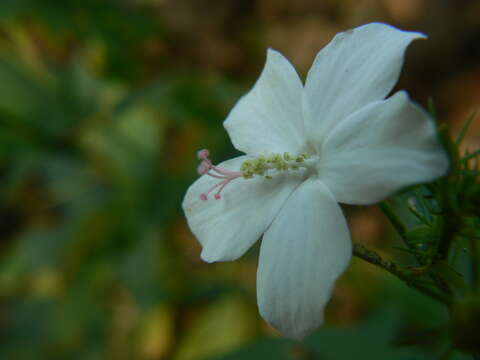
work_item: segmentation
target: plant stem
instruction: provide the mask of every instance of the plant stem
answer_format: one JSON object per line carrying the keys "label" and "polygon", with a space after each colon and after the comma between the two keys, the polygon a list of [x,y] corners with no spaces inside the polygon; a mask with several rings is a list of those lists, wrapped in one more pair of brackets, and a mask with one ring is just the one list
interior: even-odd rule
{"label": "plant stem", "polygon": [[[410,248],[410,244],[406,239],[407,230],[408,230],[401,220],[392,209],[387,202],[383,201],[378,205],[388,218],[399,235],[404,241],[407,247]],[[394,265],[396,272],[385,269],[419,290],[424,293],[430,292],[427,295],[434,297],[436,296],[437,300],[441,301],[446,305],[449,301],[443,296],[427,287],[417,284],[411,283],[411,276],[399,269],[392,263]],[[442,290],[445,293],[450,293],[450,290],[446,284],[439,277],[434,274],[429,274],[430,278],[434,281],[438,288]],[[446,245],[446,254],[444,249],[440,249],[439,252],[443,256],[448,255],[448,251],[449,245]],[[415,256],[420,265],[426,265],[419,256]],[[440,297],[444,300],[439,300],[438,297]],[[442,248],[442,242],[439,247]],[[435,296],[431,295],[435,293]]]}
{"label": "plant stem", "polygon": [[390,221],[397,232],[402,238],[404,238],[406,233],[406,228],[404,224],[402,223],[400,219],[391,208],[388,204],[387,202],[383,201],[378,204],[380,208]]}
{"label": "plant stem", "polygon": [[375,252],[366,248],[362,245],[355,243],[353,247],[353,255],[369,263],[385,270],[398,278],[404,282],[409,286],[413,287],[422,293],[442,303],[447,306],[450,306],[450,302],[448,298],[444,297],[444,295],[436,292],[432,289],[421,284],[414,282],[410,273],[400,268],[393,261],[384,260]]}

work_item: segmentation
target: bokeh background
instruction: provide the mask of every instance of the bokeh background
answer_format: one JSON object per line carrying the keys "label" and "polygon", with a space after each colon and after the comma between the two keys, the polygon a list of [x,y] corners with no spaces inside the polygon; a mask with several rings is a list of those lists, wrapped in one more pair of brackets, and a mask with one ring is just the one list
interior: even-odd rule
{"label": "bokeh background", "polygon": [[[196,150],[209,147],[216,162],[236,154],[221,123],[237,99],[251,87],[262,68],[267,46],[283,52],[304,76],[317,52],[339,31],[373,21],[386,22],[404,29],[423,31],[431,37],[410,46],[398,88],[405,88],[424,106],[430,96],[435,101],[439,121],[449,123],[454,133],[480,102],[480,1],[471,0],[150,0],[0,0],[0,359],[138,359],[142,360],[277,359],[438,359],[450,346],[435,331],[445,327],[448,319],[444,309],[390,276],[357,259],[339,281],[326,315],[327,325],[301,343],[284,340],[261,320],[256,310],[255,281],[258,247],[233,263],[205,264],[199,258],[200,248],[187,226],[180,207],[186,188],[196,179]],[[394,249],[396,239],[377,207],[347,207],[347,213],[354,240],[408,264],[409,259]],[[465,146],[476,148],[480,143],[480,121],[473,121]]]}

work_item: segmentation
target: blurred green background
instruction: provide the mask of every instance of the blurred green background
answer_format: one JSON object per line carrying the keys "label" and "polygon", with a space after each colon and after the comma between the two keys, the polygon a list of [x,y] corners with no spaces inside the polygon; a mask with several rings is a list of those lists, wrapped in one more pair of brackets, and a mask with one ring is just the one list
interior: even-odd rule
{"label": "blurred green background", "polygon": [[[180,205],[187,186],[196,179],[196,150],[209,147],[216,162],[236,154],[221,123],[234,103],[253,83],[262,69],[267,46],[283,51],[304,76],[316,52],[338,31],[372,21],[384,21],[402,28],[426,32],[431,39],[411,45],[400,84],[422,105],[433,95],[441,121],[450,123],[454,131],[480,102],[480,5],[479,1],[352,0],[0,0],[0,359],[171,359],[176,360],[241,359],[437,359],[449,349],[444,330],[447,321],[446,310],[389,276],[355,259],[339,283],[326,315],[328,324],[302,343],[284,340],[261,320],[256,310],[255,287],[257,248],[233,263],[205,264],[199,260],[200,248],[186,226]],[[354,240],[380,251],[383,255],[401,257],[393,248],[396,240],[376,207],[346,207]],[[476,147],[480,144],[480,123],[473,124],[465,146]]]}

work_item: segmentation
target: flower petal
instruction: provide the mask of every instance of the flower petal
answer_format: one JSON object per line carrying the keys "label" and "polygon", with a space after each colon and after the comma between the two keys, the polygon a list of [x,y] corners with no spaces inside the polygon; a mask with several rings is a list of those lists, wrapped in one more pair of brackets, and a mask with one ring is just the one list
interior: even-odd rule
{"label": "flower petal", "polygon": [[351,258],[352,247],[349,233],[343,213],[326,186],[316,179],[309,179],[294,191],[282,208],[263,238],[261,246],[259,265],[257,276],[257,292],[259,311],[265,320],[288,337],[300,339],[312,332],[323,323],[323,310],[331,295],[335,281],[346,268]]}
{"label": "flower petal", "polygon": [[410,100],[405,92],[399,92],[386,100],[372,103],[353,114],[336,127],[326,140],[321,151],[321,159],[319,167],[320,178],[331,191],[339,202],[351,204],[370,204],[381,200],[403,187],[417,183],[430,181],[445,174],[449,165],[447,156],[437,138],[434,122],[426,112]]}
{"label": "flower petal", "polygon": [[[221,199],[217,200],[211,195],[207,201],[200,200],[200,194],[205,192],[220,180],[204,175],[189,187],[182,205],[190,228],[203,247],[201,258],[208,262],[233,260],[243,255],[268,227],[286,199],[294,189],[302,181],[301,172],[293,174],[278,174],[270,180],[260,177],[255,177],[247,180],[242,178],[235,179],[223,189]],[[217,166],[229,170],[239,170],[241,163],[248,158],[244,155],[224,162]]]}
{"label": "flower petal", "polygon": [[331,130],[349,115],[372,101],[381,100],[387,96],[397,81],[403,63],[405,50],[412,40],[416,39],[425,38],[425,35],[415,32],[402,31],[388,25],[379,23],[371,23],[336,35],[334,39],[324,48],[319,52],[308,74],[305,86],[306,100],[311,113],[305,125],[307,132],[314,143],[321,143]]}
{"label": "flower petal", "polygon": [[251,91],[241,98],[231,111],[224,123],[225,128],[229,134],[233,144],[237,149],[251,155],[276,152],[277,153],[290,152],[295,155],[304,151],[305,141],[302,113],[302,99],[303,86],[294,68],[279,52],[269,49],[265,66],[259,78]]}

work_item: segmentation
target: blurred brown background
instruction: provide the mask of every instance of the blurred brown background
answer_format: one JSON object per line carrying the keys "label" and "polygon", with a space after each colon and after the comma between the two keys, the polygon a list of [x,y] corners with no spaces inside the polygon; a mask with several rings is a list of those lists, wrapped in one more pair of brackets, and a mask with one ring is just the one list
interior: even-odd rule
{"label": "blurred brown background", "polygon": [[[266,47],[274,48],[286,55],[304,77],[316,53],[339,31],[377,20],[405,29],[425,32],[430,39],[411,44],[398,88],[407,89],[414,99],[425,106],[429,97],[434,100],[439,122],[450,123],[454,134],[480,103],[480,1],[457,0],[105,0],[1,0],[0,5],[0,255],[0,358],[5,359],[351,359],[437,359],[447,346],[440,337],[432,348],[431,331],[445,325],[446,311],[395,279],[356,259],[340,281],[327,312],[327,325],[301,344],[283,340],[261,320],[256,310],[255,287],[257,248],[233,263],[205,264],[199,258],[200,247],[186,226],[180,206],[186,187],[196,179],[196,150],[209,147],[216,162],[236,154],[221,123],[237,99],[252,86],[263,66]],[[407,263],[410,258],[394,249],[396,240],[377,207],[350,207],[346,210],[354,240]],[[480,121],[473,121],[465,146],[474,149],[480,145]],[[393,345],[416,336],[416,346],[398,348]]]}

